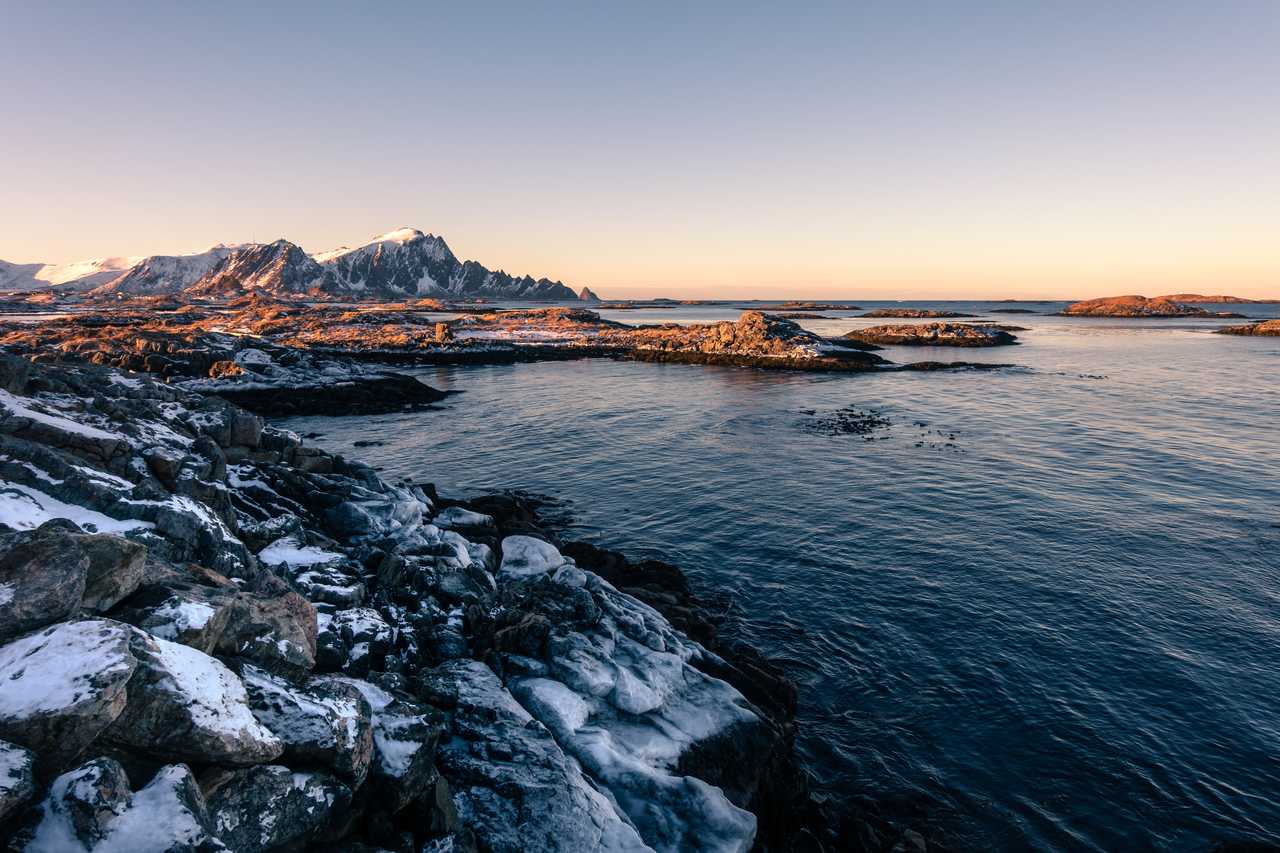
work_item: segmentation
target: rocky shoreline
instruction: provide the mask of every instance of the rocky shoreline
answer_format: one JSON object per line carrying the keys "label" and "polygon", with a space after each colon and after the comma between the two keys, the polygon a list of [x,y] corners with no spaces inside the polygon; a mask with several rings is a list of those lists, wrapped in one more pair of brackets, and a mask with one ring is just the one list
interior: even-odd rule
{"label": "rocky shoreline", "polygon": [[366,465],[321,451],[222,399],[101,366],[48,364],[2,355],[0,381],[0,678],[0,830],[12,850],[272,850],[395,851],[760,850],[887,849],[912,834],[828,810],[812,798],[793,751],[795,686],[756,651],[719,636],[714,618],[675,567],[560,538],[539,520],[535,504],[506,494],[451,502],[425,484],[387,483]]}

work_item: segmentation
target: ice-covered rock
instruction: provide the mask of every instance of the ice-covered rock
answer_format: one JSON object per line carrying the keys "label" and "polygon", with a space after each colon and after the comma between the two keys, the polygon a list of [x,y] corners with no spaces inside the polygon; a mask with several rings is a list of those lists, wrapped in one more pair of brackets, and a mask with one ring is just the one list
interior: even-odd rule
{"label": "ice-covered rock", "polygon": [[18,839],[17,849],[29,853],[223,853],[228,849],[209,832],[205,804],[192,773],[184,764],[163,766],[143,789],[131,793],[129,780],[119,763],[101,757],[55,779],[41,807],[39,822]]}
{"label": "ice-covered rock", "polygon": [[34,774],[34,756],[29,750],[0,740],[0,827],[36,794],[36,788]]}
{"label": "ice-covered rock", "polygon": [[252,853],[288,849],[302,849],[310,842],[327,840],[328,834],[345,825],[353,794],[346,785],[325,774],[313,772],[297,772],[280,765],[262,765],[246,769],[212,771],[201,779],[207,803],[210,827],[227,847],[237,853]]}
{"label": "ice-covered rock", "polygon": [[541,539],[522,535],[506,536],[501,543],[502,558],[499,570],[500,574],[514,578],[530,577],[549,572],[565,564],[565,559],[554,545]]}
{"label": "ice-covered rock", "polygon": [[336,679],[314,678],[299,686],[251,665],[246,665],[240,670],[253,713],[261,723],[281,738],[285,747],[284,758],[292,763],[327,766],[356,788],[366,777],[373,754],[372,714],[369,704],[355,687]]}
{"label": "ice-covered rock", "polygon": [[99,618],[58,624],[13,641],[0,648],[0,737],[35,751],[42,765],[54,769],[67,767],[122,714],[127,702],[126,686],[139,665],[130,644],[135,630],[126,625]]}
{"label": "ice-covered rock", "polygon": [[496,530],[494,519],[490,516],[469,510],[463,507],[453,506],[443,510],[435,516],[432,523],[441,528],[452,529],[490,531]]}
{"label": "ice-covered rock", "polygon": [[137,670],[128,687],[128,703],[105,736],[124,750],[161,759],[233,765],[250,765],[272,760],[283,752],[283,743],[254,717],[249,707],[245,688],[237,676],[217,659],[184,645],[152,637],[133,628],[130,647],[137,661]]}
{"label": "ice-covered rock", "polygon": [[438,762],[453,788],[454,800],[463,823],[472,828],[482,847],[495,850],[540,853],[579,851],[647,851],[651,850],[607,795],[600,792],[583,774],[576,760],[566,755],[547,728],[539,724],[512,697],[490,669],[478,661],[457,660],[440,665],[428,679],[427,686],[435,700],[453,708],[450,726],[452,737],[439,748]]}

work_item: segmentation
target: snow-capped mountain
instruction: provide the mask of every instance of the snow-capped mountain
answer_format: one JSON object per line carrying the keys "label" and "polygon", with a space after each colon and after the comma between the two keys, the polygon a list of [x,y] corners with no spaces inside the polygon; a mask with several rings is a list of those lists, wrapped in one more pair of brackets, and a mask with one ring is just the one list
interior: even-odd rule
{"label": "snow-capped mountain", "polygon": [[467,297],[479,296],[537,300],[574,299],[576,294],[560,282],[526,277],[516,278],[502,271],[491,271],[475,261],[460,262],[441,237],[410,228],[401,228],[382,235],[355,249],[344,248],[317,254],[314,258],[332,272],[332,287],[363,297],[400,298],[425,295]]}
{"label": "snow-capped mountain", "polygon": [[78,289],[90,289],[93,297],[160,295],[229,298],[251,292],[285,296],[303,294],[351,299],[387,300],[424,296],[542,300],[575,300],[578,295],[559,281],[512,276],[502,270],[492,271],[475,261],[460,261],[441,237],[410,228],[401,228],[378,236],[357,248],[343,248],[311,255],[295,244],[283,239],[267,244],[219,245],[197,254],[105,259],[60,267],[37,264],[10,264],[0,260],[0,290],[34,290],[73,280]]}
{"label": "snow-capped mountain", "polygon": [[23,265],[0,260],[0,291],[27,291],[59,286],[71,289],[89,289],[117,277],[143,259],[139,257],[110,257],[59,265],[35,263]]}
{"label": "snow-capped mountain", "polygon": [[187,295],[209,297],[233,297],[249,293],[261,293],[275,295],[295,295],[328,290],[325,286],[326,271],[300,247],[284,239],[268,244],[253,244],[233,250],[215,265],[210,271],[184,290]]}
{"label": "snow-capped mountain", "polygon": [[197,282],[233,252],[252,244],[238,246],[219,244],[199,253],[188,255],[157,255],[142,259],[126,271],[94,289],[91,294],[96,296],[114,294],[133,296],[142,295],[169,294],[186,289]]}

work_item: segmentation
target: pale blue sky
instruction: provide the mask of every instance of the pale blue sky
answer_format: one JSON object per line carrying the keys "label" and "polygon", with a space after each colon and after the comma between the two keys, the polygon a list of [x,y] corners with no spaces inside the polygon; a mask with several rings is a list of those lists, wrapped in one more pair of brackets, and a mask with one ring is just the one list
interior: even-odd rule
{"label": "pale blue sky", "polygon": [[1029,296],[1206,290],[1280,296],[1280,2],[1165,2],[733,4],[353,4],[33,3],[0,0],[0,259],[63,262],[102,255],[192,251],[215,242],[286,237],[316,252],[407,224],[443,234],[462,257],[615,295]]}

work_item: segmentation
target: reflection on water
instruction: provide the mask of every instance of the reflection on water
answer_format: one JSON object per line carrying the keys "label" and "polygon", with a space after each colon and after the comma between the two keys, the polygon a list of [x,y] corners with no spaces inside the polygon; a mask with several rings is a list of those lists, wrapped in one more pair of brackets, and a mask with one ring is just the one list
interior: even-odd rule
{"label": "reflection on water", "polygon": [[[765,651],[786,661],[802,688],[802,746],[829,791],[877,800],[966,849],[1202,849],[1221,838],[1276,837],[1280,821],[1280,668],[1274,664],[1280,636],[1280,449],[1273,417],[1280,399],[1280,347],[1275,340],[1210,335],[1222,320],[1081,320],[1033,315],[986,315],[1029,328],[1021,347],[962,351],[962,358],[1018,362],[1030,369],[948,374],[818,375],[607,361],[428,370],[422,376],[433,385],[461,390],[444,411],[364,419],[293,419],[290,428],[324,433],[320,443],[456,493],[517,486],[569,499],[584,536],[681,563],[703,588],[732,590],[738,627]],[[805,410],[832,411],[850,406],[881,411],[892,421],[884,440],[816,435],[802,428]],[[626,322],[717,319],[706,306],[667,311],[618,312]],[[954,350],[892,348],[883,354],[896,361],[957,357]],[[844,319],[802,321],[825,335],[877,321]],[[1279,306],[1226,306],[1272,317]],[[929,439],[931,430],[955,436],[953,447]],[[381,439],[383,446],[353,449],[357,439]]]}

